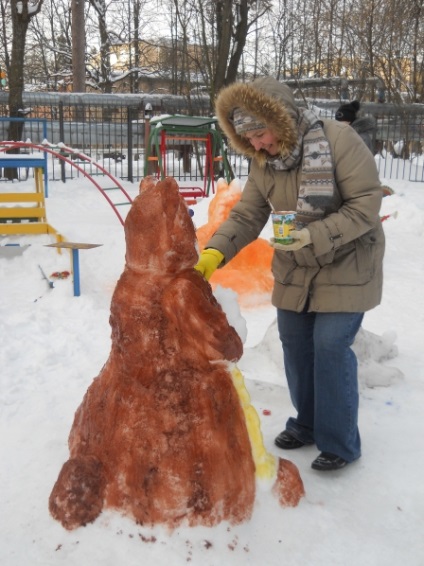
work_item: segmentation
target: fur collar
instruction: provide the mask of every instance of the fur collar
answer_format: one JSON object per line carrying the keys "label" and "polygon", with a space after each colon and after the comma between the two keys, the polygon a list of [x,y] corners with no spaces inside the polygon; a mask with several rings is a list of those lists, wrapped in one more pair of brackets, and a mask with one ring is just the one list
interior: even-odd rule
{"label": "fur collar", "polygon": [[233,148],[238,152],[249,158],[254,158],[260,166],[265,166],[267,155],[263,150],[256,151],[246,138],[237,134],[233,126],[232,117],[234,108],[238,107],[255,116],[275,133],[280,140],[280,153],[284,156],[290,154],[296,143],[297,137],[296,126],[299,116],[295,101],[290,88],[271,77],[257,79],[251,83],[233,83],[220,91],[215,104],[216,114],[221,128]]}

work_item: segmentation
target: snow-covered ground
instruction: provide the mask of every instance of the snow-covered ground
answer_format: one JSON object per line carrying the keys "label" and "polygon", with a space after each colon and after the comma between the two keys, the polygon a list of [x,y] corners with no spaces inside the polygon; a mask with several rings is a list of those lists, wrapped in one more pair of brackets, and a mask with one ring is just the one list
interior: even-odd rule
{"label": "snow-covered ground", "polygon": [[[360,427],[363,443],[363,458],[337,473],[313,472],[309,465],[318,453],[314,446],[283,454],[272,442],[293,412],[285,382],[281,351],[276,334],[274,309],[269,305],[241,309],[248,329],[244,355],[238,365],[245,377],[252,401],[260,416],[265,445],[271,453],[290,459],[297,465],[307,493],[296,508],[281,508],[271,493],[259,489],[253,515],[248,523],[236,526],[222,524],[213,528],[179,528],[171,534],[161,527],[151,529],[140,526],[116,512],[106,511],[92,524],[69,533],[48,514],[48,498],[58,474],[68,455],[67,440],[74,414],[86,390],[107,359],[110,348],[109,305],[114,286],[123,269],[125,249],[123,228],[107,202],[86,179],[75,179],[65,184],[51,181],[47,203],[48,221],[70,241],[102,245],[79,252],[81,296],[73,296],[72,278],[52,280],[51,273],[71,270],[70,255],[45,246],[53,241],[49,236],[0,237],[0,244],[19,243],[21,248],[0,247],[0,384],[0,564],[6,566],[64,565],[69,566],[178,566],[189,563],[198,566],[399,566],[422,566],[424,562],[424,451],[423,447],[424,427],[424,292],[424,184],[388,180],[397,193],[383,200],[382,215],[392,214],[384,223],[387,241],[383,303],[365,316],[362,332],[355,345],[360,361],[361,402]],[[193,206],[195,223],[199,227],[206,222],[209,198]],[[137,195],[137,185],[124,184],[131,196]],[[52,288],[43,277],[41,270],[55,283]]]}

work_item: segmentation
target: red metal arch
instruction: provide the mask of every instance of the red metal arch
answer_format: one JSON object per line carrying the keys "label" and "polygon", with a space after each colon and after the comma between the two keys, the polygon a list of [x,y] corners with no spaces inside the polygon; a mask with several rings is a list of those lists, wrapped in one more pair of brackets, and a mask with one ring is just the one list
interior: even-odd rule
{"label": "red metal arch", "polygon": [[50,154],[74,167],[88,179],[104,197],[111,206],[122,225],[124,225],[124,219],[121,215],[118,209],[106,192],[96,180],[81,167],[61,152],[64,152],[75,155],[80,161],[86,161],[92,165],[100,171],[115,184],[117,189],[122,193],[127,200],[126,204],[131,205],[132,199],[117,179],[101,165],[86,155],[64,145],[60,145],[59,150],[57,146],[53,146],[47,143],[39,144],[28,142],[0,141],[0,152],[4,152],[11,149],[26,148],[36,149]]}

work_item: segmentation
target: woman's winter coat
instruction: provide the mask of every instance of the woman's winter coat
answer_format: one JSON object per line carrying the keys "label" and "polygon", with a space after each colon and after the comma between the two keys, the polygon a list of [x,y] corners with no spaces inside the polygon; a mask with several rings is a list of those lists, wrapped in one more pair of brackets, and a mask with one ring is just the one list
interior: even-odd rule
{"label": "woman's winter coat", "polygon": [[[277,308],[300,312],[305,309],[316,312],[363,312],[380,304],[382,292],[382,265],[384,250],[384,236],[379,216],[382,192],[373,156],[351,127],[346,123],[323,119],[323,128],[332,152],[335,182],[341,204],[340,208],[322,219],[308,224],[307,228],[311,233],[312,244],[294,252],[275,249],[272,267],[275,282],[272,301]],[[267,154],[261,150],[256,151],[247,139],[236,134],[232,122],[233,109],[237,107],[256,116],[281,139],[281,154],[290,153],[297,137],[296,125],[299,114],[291,89],[268,76],[249,84],[235,83],[221,91],[216,104],[216,110],[220,126],[235,150],[251,159],[251,169],[240,201],[234,207],[228,220],[221,225],[206,246],[222,251],[226,264],[245,246],[257,238],[268,221],[272,209],[278,211],[296,210],[301,172],[301,166],[290,170],[276,170],[267,163]]]}

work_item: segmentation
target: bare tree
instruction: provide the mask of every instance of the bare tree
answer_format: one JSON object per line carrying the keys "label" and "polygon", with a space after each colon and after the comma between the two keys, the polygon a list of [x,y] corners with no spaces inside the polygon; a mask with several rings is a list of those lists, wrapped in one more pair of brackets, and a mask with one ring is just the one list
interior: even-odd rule
{"label": "bare tree", "polygon": [[[18,117],[22,116],[23,110],[23,104],[22,95],[24,88],[25,46],[28,27],[31,19],[39,13],[43,0],[11,0],[11,4],[12,26],[13,34],[9,76],[9,105],[10,117]],[[22,131],[22,126],[11,124],[11,139],[20,139],[20,135]]]}
{"label": "bare tree", "polygon": [[[267,0],[241,0],[237,2],[230,0],[222,0],[206,3],[202,0],[191,0],[192,11],[189,23],[191,27],[190,33],[194,43],[198,46],[198,50],[192,50],[190,57],[192,61],[192,65],[203,78],[203,82],[208,88],[212,101],[217,92],[224,86],[233,82],[239,77],[241,61],[244,53],[249,32],[255,25],[271,8],[271,2]],[[174,0],[175,3],[186,3],[182,0]]]}
{"label": "bare tree", "polygon": [[[163,86],[175,94],[190,94],[197,87],[207,88],[212,101],[221,87],[235,80],[247,80],[259,74],[271,74],[280,79],[313,77],[355,79],[359,86],[350,95],[374,100],[375,94],[374,79],[386,84],[388,100],[421,101],[424,93],[423,77],[424,69],[424,0],[325,0],[215,0],[209,3],[202,0],[90,0],[85,3],[85,32],[87,36],[85,71],[88,77],[86,85],[109,93],[114,88],[138,93],[141,80],[145,86],[149,75],[168,80]],[[15,0],[0,0],[0,65],[7,70],[11,85],[11,60],[12,16],[20,10],[22,20],[26,9],[30,16],[41,7],[47,20],[34,19],[28,29],[30,49],[26,56],[28,76],[35,83],[35,77],[43,77],[50,88],[57,89],[61,79],[72,78],[72,44],[69,8],[81,0],[52,0],[19,2]],[[340,96],[340,86],[329,94]],[[83,74],[85,65],[78,65]]]}
{"label": "bare tree", "polygon": [[[271,6],[269,1],[249,0],[243,0],[238,3],[234,3],[229,0],[221,0],[216,3],[217,7],[216,24],[217,47],[216,62],[216,70],[214,78],[215,92],[219,91],[222,86],[232,83],[236,80],[248,33],[250,29],[262,16],[268,12]],[[249,17],[250,12],[253,14]]]}
{"label": "bare tree", "polygon": [[107,8],[105,0],[90,0],[90,4],[94,9],[98,18],[98,28],[100,40],[100,73],[98,79],[98,84],[102,86],[102,91],[106,93],[111,93],[112,91],[111,65],[110,61],[111,53],[111,35],[109,32],[107,14]]}
{"label": "bare tree", "polygon": [[375,94],[375,88],[367,89],[366,82],[368,78],[379,77],[383,79],[387,89],[388,100],[397,103],[402,104],[406,96],[409,102],[415,100],[418,95],[419,83],[419,78],[414,72],[414,51],[417,55],[417,68],[424,52],[422,35],[423,23],[422,0],[406,0],[401,4],[395,0],[363,0],[359,2],[351,0],[351,4],[349,16],[345,26],[346,32],[346,43],[350,59],[350,72],[357,78],[362,79],[362,87],[354,94],[359,98],[364,96],[373,101]]}
{"label": "bare tree", "polygon": [[[25,49],[26,37],[29,24],[31,19],[39,13],[43,0],[11,0],[10,6],[11,10],[12,28],[13,37],[9,73],[9,116],[12,118],[24,117],[23,99],[24,83]],[[23,123],[12,121],[9,128],[9,140],[20,140],[23,129]],[[13,168],[5,168],[4,173],[6,178],[11,179],[17,178],[17,170]]]}
{"label": "bare tree", "polygon": [[423,0],[411,0],[409,3],[411,27],[410,39],[411,67],[411,102],[419,102],[423,100],[424,96],[424,59],[423,55],[424,51],[424,4]]}
{"label": "bare tree", "polygon": [[0,28],[0,42],[1,46],[0,61],[0,66],[3,71],[8,73],[10,68],[10,60],[9,49],[11,37],[9,31],[10,27],[10,23],[11,17],[9,9],[9,0],[1,0],[0,3],[1,25]]}
{"label": "bare tree", "polygon": [[[142,10],[144,2],[139,0],[135,0],[128,3],[129,12],[128,16],[129,28],[129,45],[130,47],[129,52],[130,56],[129,61],[129,68],[135,68],[134,72],[130,76],[130,92],[139,93],[139,69],[141,65],[141,51],[140,47],[141,41],[140,33],[141,27]],[[131,34],[131,22],[132,24],[132,37]],[[132,5],[132,14],[130,9]]]}
{"label": "bare tree", "polygon": [[[155,32],[158,27],[153,20],[156,6],[153,6],[153,0],[122,0],[114,5],[111,4],[107,12],[108,32],[111,37],[111,45],[112,53],[119,51],[124,55],[118,64],[113,64],[113,58],[111,58],[111,66],[114,72],[111,78],[113,85],[123,81],[122,88],[133,93],[139,92],[141,79],[146,73],[146,61],[153,71],[158,71],[157,62],[152,56],[155,51]],[[166,16],[166,11],[160,15]],[[149,36],[145,31],[149,30]],[[113,27],[111,21],[113,17]]]}
{"label": "bare tree", "polygon": [[72,44],[71,13],[68,0],[44,0],[43,6],[39,16],[31,21],[29,28],[27,41],[31,58],[31,78],[36,79],[40,86],[44,84],[48,90],[56,91],[62,88],[64,84],[68,83],[72,76]]}
{"label": "bare tree", "polygon": [[[276,0],[272,4],[264,17],[256,21],[254,27],[254,34],[248,34],[242,60],[242,67],[237,74],[243,80],[251,76],[249,71],[253,68],[252,76],[271,75],[279,80],[286,78],[289,66],[288,62],[291,58],[291,41],[295,32],[294,27],[298,22],[291,18],[292,10],[292,0]],[[253,61],[253,67],[250,62]]]}
{"label": "bare tree", "polygon": [[84,0],[72,0],[72,58],[73,92],[85,92],[85,49],[86,45],[85,38]]}

